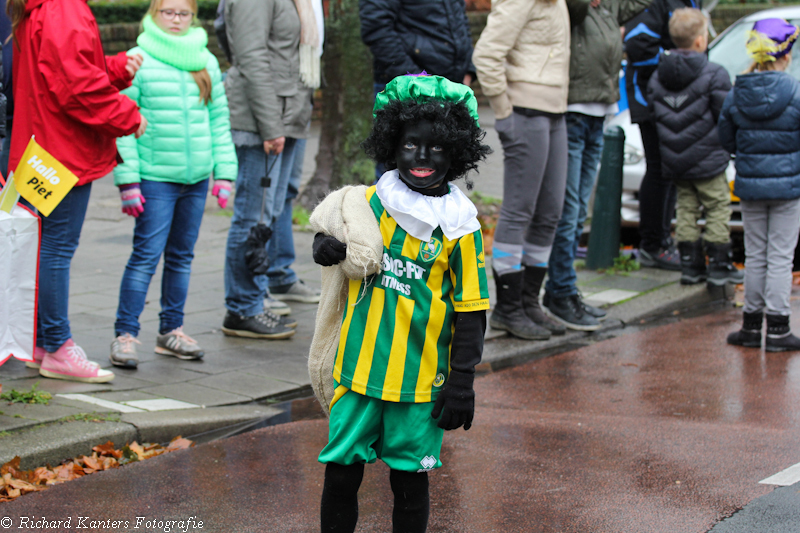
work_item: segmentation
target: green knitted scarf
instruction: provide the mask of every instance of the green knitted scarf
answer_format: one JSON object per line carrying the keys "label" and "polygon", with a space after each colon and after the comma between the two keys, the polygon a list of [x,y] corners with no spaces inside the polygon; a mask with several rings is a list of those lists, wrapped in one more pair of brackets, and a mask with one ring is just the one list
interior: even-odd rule
{"label": "green knitted scarf", "polygon": [[158,27],[150,15],[146,15],[142,23],[144,31],[137,37],[137,44],[146,52],[164,63],[184,71],[198,71],[205,68],[209,59],[210,53],[207,48],[208,38],[206,31],[200,27],[191,27],[185,35],[171,35]]}

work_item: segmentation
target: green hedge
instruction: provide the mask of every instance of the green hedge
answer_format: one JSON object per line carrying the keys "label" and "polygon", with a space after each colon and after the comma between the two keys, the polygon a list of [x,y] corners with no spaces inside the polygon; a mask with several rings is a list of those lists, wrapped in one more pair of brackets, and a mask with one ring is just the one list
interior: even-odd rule
{"label": "green hedge", "polygon": [[[143,18],[150,4],[147,0],[138,0],[114,1],[103,0],[99,1],[89,1],[89,5],[97,20],[98,24],[124,23],[139,22]],[[201,20],[213,20],[216,16],[218,0],[198,0],[198,18]]]}

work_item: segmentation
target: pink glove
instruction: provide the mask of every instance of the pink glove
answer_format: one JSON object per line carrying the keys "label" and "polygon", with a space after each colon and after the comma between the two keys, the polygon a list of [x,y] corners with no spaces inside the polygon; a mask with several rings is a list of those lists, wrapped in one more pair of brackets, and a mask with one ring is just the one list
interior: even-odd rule
{"label": "pink glove", "polygon": [[232,190],[231,182],[227,180],[215,180],[214,186],[211,195],[217,197],[218,204],[221,208],[225,208]]}
{"label": "pink glove", "polygon": [[145,203],[145,199],[142,195],[139,185],[135,183],[119,186],[122,205],[122,211],[128,215],[137,218],[144,210],[143,204]]}

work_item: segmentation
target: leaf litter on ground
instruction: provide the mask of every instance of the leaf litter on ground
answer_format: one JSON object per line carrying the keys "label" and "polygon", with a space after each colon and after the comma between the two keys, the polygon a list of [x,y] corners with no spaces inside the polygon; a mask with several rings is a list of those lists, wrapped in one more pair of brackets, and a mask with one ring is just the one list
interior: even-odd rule
{"label": "leaf litter on ground", "polygon": [[50,486],[72,480],[86,475],[119,467],[128,463],[142,461],[164,454],[194,446],[194,442],[178,435],[165,447],[158,444],[140,444],[135,441],[127,444],[120,449],[116,449],[112,441],[93,447],[91,456],[82,455],[72,460],[68,460],[55,467],[45,466],[26,471],[20,468],[20,457],[18,456],[0,467],[0,502],[11,501],[24,494],[44,490]]}

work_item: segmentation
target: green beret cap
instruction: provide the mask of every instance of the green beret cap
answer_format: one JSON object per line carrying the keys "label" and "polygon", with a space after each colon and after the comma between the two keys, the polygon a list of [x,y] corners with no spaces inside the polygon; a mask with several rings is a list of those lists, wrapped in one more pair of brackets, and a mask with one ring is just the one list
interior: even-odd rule
{"label": "green beret cap", "polygon": [[425,102],[429,100],[438,100],[456,103],[461,102],[465,105],[478,126],[480,128],[477,106],[477,101],[471,88],[462,84],[452,82],[442,76],[428,75],[424,72],[419,75],[406,75],[396,77],[387,84],[384,90],[376,95],[373,114],[393,100],[412,100],[416,102]]}

